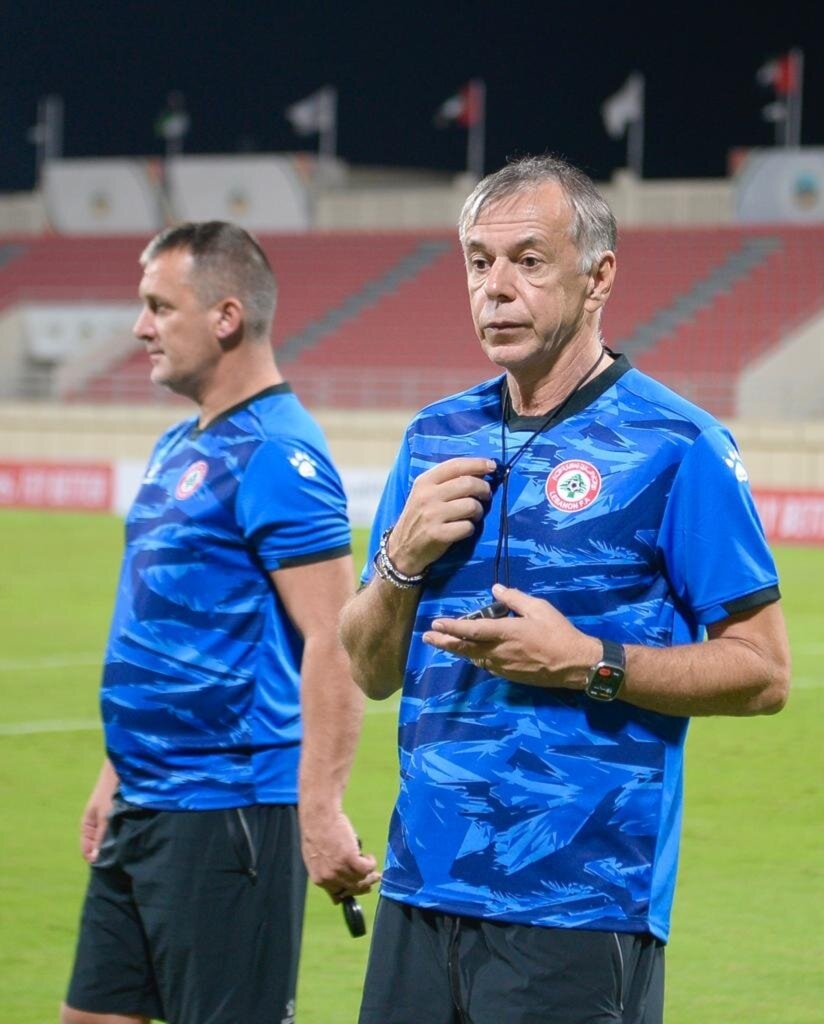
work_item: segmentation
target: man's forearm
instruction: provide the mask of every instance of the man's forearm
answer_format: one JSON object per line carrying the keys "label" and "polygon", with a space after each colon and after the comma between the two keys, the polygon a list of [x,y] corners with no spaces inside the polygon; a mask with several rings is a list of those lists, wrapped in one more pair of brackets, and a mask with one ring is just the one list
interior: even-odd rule
{"label": "man's forearm", "polygon": [[409,645],[420,593],[417,589],[402,590],[383,580],[375,578],[352,598],[344,609],[341,621],[341,639],[350,657],[353,678],[366,695],[373,699],[385,699],[402,687]]}
{"label": "man's forearm", "polygon": [[310,642],[305,646],[302,664],[301,704],[304,723],[300,775],[300,802],[324,800],[340,806],[351,769],[362,723],[364,703],[363,695],[352,683],[348,659],[338,643]]}
{"label": "man's forearm", "polygon": [[785,705],[789,686],[789,656],[782,654],[771,656],[734,637],[720,637],[703,644],[669,648],[629,647],[627,651],[627,676],[623,698],[639,707],[678,716],[706,716],[719,715],[746,716],[775,713]]}
{"label": "man's forearm", "polygon": [[[639,707],[673,716],[714,715],[757,715],[778,712],[786,701],[790,678],[790,654],[781,609],[777,602],[735,615],[708,628],[708,642],[663,648],[637,645],[626,645],[626,677],[618,698]],[[496,584],[492,593],[516,614],[496,620],[435,619],[422,636],[423,642],[481,665],[491,673],[514,682],[541,687],[584,690],[590,670],[601,656],[601,641],[581,631],[547,601]]]}
{"label": "man's forearm", "polygon": [[302,664],[302,692],[303,736],[299,776],[299,814],[302,855],[312,883],[323,887],[336,903],[343,893],[366,892],[379,879],[374,856],[360,852],[355,831],[343,808],[344,793],[350,776],[363,717],[364,698],[351,679],[348,658],[333,632],[305,642]]}

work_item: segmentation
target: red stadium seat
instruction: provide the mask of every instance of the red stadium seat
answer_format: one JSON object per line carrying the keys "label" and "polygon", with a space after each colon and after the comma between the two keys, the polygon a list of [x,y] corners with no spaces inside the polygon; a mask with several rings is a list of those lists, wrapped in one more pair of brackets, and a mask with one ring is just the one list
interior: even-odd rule
{"label": "red stadium seat", "polygon": [[[283,372],[309,404],[344,407],[414,407],[495,373],[480,352],[471,324],[461,254],[453,232],[346,232],[261,236],[278,278],[280,295],[273,340]],[[824,308],[824,228],[769,226],[757,227],[624,229],[620,235],[618,280],[602,322],[606,343],[720,416],[733,415],[736,378],[754,359],[780,343],[788,333]],[[0,310],[18,302],[133,301],[137,312],[138,256],[144,238],[72,238],[0,239]],[[147,362],[138,342],[133,353],[120,364],[88,382],[71,398],[84,401],[156,401],[165,396],[148,384]]]}

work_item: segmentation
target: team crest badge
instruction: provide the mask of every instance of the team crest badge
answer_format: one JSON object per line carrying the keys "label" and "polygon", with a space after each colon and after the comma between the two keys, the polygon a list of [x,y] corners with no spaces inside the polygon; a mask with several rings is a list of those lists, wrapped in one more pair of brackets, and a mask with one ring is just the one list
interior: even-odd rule
{"label": "team crest badge", "polygon": [[206,477],[208,470],[208,466],[206,462],[201,460],[193,464],[186,469],[181,476],[177,484],[175,491],[176,498],[180,500],[185,500],[189,498],[199,489]]}
{"label": "team crest badge", "polygon": [[601,477],[597,469],[590,463],[577,460],[567,460],[556,467],[548,477],[546,483],[546,494],[550,503],[558,510],[567,513],[580,511],[594,502],[601,490]]}

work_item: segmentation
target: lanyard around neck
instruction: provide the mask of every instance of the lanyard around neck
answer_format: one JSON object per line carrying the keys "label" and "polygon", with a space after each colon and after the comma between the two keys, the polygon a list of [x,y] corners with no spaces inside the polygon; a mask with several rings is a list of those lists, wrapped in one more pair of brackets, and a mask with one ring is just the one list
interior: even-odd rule
{"label": "lanyard around neck", "polygon": [[[552,420],[560,416],[572,398],[594,374],[606,354],[606,349],[602,347],[596,360],[575,384],[561,402],[543,416],[538,426],[518,449],[507,460],[506,439],[506,430],[507,408],[510,403],[509,392],[505,381],[501,418],[501,465],[496,475],[501,484],[501,502],[498,538],[493,566],[493,583],[502,582],[506,587],[510,586],[509,569],[508,504],[508,480],[513,467],[530,447],[538,436],[545,430]],[[503,579],[500,578],[500,568],[503,560]]]}

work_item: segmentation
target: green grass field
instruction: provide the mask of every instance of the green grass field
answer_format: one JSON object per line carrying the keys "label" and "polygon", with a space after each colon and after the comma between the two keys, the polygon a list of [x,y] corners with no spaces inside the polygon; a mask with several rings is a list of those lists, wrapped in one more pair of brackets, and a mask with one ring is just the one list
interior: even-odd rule
{"label": "green grass field", "polygon": [[[694,721],[688,745],[686,810],[681,869],[668,962],[667,1024],[818,1024],[824,1017],[824,902],[822,840],[822,712],[824,677],[815,668],[824,652],[824,549],[780,548],[777,552],[794,656],[793,694],[788,707],[779,717],[741,720],[715,719]],[[0,1017],[15,1024],[43,1024],[55,1020],[69,967],[86,869],[77,852],[77,821],[103,754],[97,718],[98,671],[119,564],[122,524],[115,517],[0,511],[0,620],[3,624],[0,651],[0,778],[3,796],[3,838],[0,847]],[[349,938],[339,910],[317,891],[309,899],[298,1006],[300,1024],[352,1024],[355,1020],[368,942]],[[395,785],[394,703],[370,705],[346,806],[367,847],[381,856]],[[362,900],[370,920],[375,897]]]}

